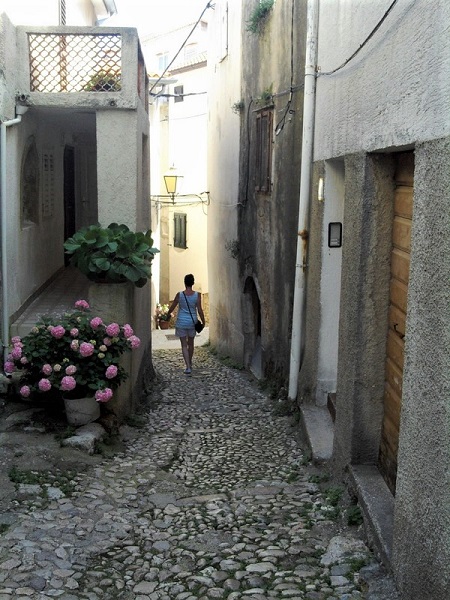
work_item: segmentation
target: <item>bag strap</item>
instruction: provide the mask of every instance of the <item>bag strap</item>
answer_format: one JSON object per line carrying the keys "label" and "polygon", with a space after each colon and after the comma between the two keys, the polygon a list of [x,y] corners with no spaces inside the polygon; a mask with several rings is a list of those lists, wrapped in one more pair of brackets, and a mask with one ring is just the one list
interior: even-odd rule
{"label": "bag strap", "polygon": [[188,303],[186,295],[184,291],[182,292],[185,298],[186,303],[189,311],[189,313],[194,324],[195,326],[195,322],[190,309],[189,303]]}

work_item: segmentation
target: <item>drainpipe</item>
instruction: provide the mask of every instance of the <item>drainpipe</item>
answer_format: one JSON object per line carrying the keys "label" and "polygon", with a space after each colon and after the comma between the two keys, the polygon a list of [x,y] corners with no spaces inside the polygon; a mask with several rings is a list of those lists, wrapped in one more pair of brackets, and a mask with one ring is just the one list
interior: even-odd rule
{"label": "drainpipe", "polygon": [[307,21],[306,54],[304,82],[303,130],[302,139],[300,182],[298,219],[298,232],[292,326],[288,396],[293,401],[297,397],[299,373],[301,364],[304,329],[304,314],[306,294],[306,276],[307,262],[309,213],[310,207],[310,186],[313,152],[314,121],[317,47],[318,25],[318,8],[319,0],[308,0],[307,7]]}
{"label": "drainpipe", "polygon": [[7,157],[6,144],[6,134],[7,128],[20,123],[22,119],[22,115],[28,110],[28,107],[22,106],[16,106],[16,118],[7,121],[3,121],[0,126],[0,199],[1,237],[1,262],[2,284],[2,335],[3,363],[0,370],[3,371],[3,365],[6,360],[10,343],[9,336],[9,305],[8,282],[7,259],[7,237],[6,214],[7,192],[7,178],[6,161]]}

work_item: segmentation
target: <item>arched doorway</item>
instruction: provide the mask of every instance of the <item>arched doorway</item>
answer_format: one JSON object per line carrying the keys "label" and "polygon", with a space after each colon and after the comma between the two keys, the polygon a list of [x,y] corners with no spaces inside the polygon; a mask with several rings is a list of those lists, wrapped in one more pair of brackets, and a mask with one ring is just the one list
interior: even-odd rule
{"label": "arched doorway", "polygon": [[245,282],[244,289],[243,323],[244,339],[244,365],[259,379],[263,379],[262,358],[261,333],[261,306],[258,291],[253,277],[248,277]]}

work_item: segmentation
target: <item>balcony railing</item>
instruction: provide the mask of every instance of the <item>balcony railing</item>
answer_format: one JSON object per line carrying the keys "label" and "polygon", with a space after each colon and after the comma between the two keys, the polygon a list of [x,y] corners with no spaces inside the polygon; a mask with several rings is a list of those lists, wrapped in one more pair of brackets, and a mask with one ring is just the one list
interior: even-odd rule
{"label": "balcony railing", "polygon": [[53,33],[28,33],[29,58],[30,62],[30,92],[54,93],[69,92],[116,92],[122,90],[122,36],[118,33],[111,34]]}

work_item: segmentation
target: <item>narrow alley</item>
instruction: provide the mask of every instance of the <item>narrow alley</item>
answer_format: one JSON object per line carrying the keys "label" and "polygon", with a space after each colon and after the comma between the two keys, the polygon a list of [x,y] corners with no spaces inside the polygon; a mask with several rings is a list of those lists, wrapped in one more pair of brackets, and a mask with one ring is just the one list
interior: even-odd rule
{"label": "narrow alley", "polygon": [[207,348],[198,347],[195,352],[193,377],[184,376],[179,349],[154,350],[154,362],[158,378],[148,406],[141,416],[141,428],[126,428],[124,450],[102,460],[74,478],[75,486],[67,492],[67,486],[47,502],[25,500],[14,507],[14,523],[0,535],[0,600],[49,598],[101,600],[123,599],[148,600],[245,599],[257,600],[289,598],[299,600],[396,600],[392,581],[365,544],[363,528],[358,523],[358,509],[351,504],[343,488],[328,480],[325,468],[311,465],[293,416],[286,414],[250,376],[219,361]]}

